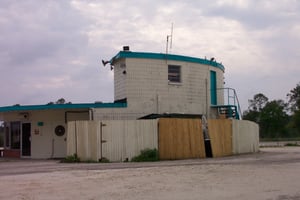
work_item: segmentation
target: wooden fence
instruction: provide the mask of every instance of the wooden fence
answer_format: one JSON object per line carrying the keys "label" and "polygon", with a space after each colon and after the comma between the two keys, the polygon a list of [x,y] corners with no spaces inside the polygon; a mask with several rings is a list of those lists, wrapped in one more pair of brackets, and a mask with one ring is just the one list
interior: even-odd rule
{"label": "wooden fence", "polygon": [[219,157],[232,155],[232,120],[226,119],[211,119],[209,120],[208,121],[208,130],[210,138],[211,144],[212,153],[213,157]]}
{"label": "wooden fence", "polygon": [[205,158],[205,151],[203,135],[202,130],[201,119],[177,119],[163,118],[159,120],[159,141],[158,139],[159,145],[159,159],[177,159],[198,158]]}
{"label": "wooden fence", "polygon": [[[158,120],[120,120],[98,121],[78,121],[68,122],[67,149],[67,155],[72,155],[75,153],[83,160],[92,160],[97,161],[102,158],[106,158],[110,161],[117,162],[129,160],[135,156],[139,155],[141,150],[148,149],[158,149],[160,160],[198,158],[206,158],[206,151],[202,128],[202,123],[200,119],[184,119],[162,118]],[[212,119],[208,121],[208,131],[210,138],[212,157],[228,156],[234,154],[256,152],[258,151],[258,125],[248,121],[224,119]]]}

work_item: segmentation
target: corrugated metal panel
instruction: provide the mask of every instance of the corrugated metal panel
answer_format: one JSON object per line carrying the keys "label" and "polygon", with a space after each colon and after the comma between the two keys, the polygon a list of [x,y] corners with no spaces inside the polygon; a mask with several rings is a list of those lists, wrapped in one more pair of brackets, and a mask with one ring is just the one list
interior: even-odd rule
{"label": "corrugated metal panel", "polygon": [[157,120],[133,120],[132,121],[128,121],[124,122],[126,123],[125,127],[127,128],[125,132],[125,153],[124,157],[130,159],[135,156],[140,154],[140,151],[147,148],[154,149],[154,148],[158,149],[157,138]]}
{"label": "corrugated metal panel", "polygon": [[100,122],[98,121],[88,121],[88,125],[89,143],[89,156],[91,160],[98,161],[101,157],[101,148],[100,131]]}
{"label": "corrugated metal panel", "polygon": [[208,127],[211,144],[212,149],[213,157],[217,157],[226,156],[232,155],[232,124],[231,120],[227,119],[212,119],[208,120]]}
{"label": "corrugated metal panel", "polygon": [[75,130],[76,124],[75,126],[76,122],[74,121],[70,122],[68,122],[67,127],[68,125],[67,132],[67,154],[68,156],[72,155],[76,153],[76,137]]}
{"label": "corrugated metal panel", "polygon": [[67,155],[71,156],[69,155],[77,154],[80,159],[83,160],[91,160],[98,161],[98,160],[101,156],[100,133],[100,122],[98,121],[74,121],[72,122],[68,122],[67,148]]}
{"label": "corrugated metal panel", "polygon": [[106,158],[111,161],[123,161],[122,157],[122,153],[124,150],[124,144],[123,146],[124,138],[124,133],[123,135],[124,127],[124,121],[119,121],[115,120],[117,121],[103,121],[103,125],[104,123],[105,125],[102,129],[102,141],[104,141],[104,143],[102,143],[102,156]]}
{"label": "corrugated metal panel", "polygon": [[138,155],[141,150],[148,148],[152,149],[157,147],[157,120],[120,120],[116,121],[103,121],[103,123],[107,125],[103,129],[102,136],[106,143],[102,143],[102,156],[113,162],[116,161],[120,161],[131,160],[131,158]]}
{"label": "corrugated metal panel", "polygon": [[141,150],[148,148],[152,149],[157,147],[157,120],[111,120],[109,121],[82,121],[68,122],[67,155],[73,155],[75,152],[81,160],[92,160],[97,161],[101,158],[104,157],[113,162],[120,161],[131,160],[131,158],[140,154]]}
{"label": "corrugated metal panel", "polygon": [[76,130],[75,128],[76,135],[77,149],[77,153],[78,157],[79,157],[83,159],[87,159],[89,158],[88,141],[89,134],[88,133],[88,126],[87,121],[76,121]]}
{"label": "corrugated metal panel", "polygon": [[198,158],[205,158],[205,153],[204,140],[202,131],[201,120],[199,119],[179,119],[163,118],[159,120],[159,155],[160,159],[175,159]]}
{"label": "corrugated metal panel", "polygon": [[232,120],[233,126],[233,153],[236,154],[247,153],[251,153],[258,152],[259,150],[259,128],[258,124],[255,123],[250,121],[242,120]]}

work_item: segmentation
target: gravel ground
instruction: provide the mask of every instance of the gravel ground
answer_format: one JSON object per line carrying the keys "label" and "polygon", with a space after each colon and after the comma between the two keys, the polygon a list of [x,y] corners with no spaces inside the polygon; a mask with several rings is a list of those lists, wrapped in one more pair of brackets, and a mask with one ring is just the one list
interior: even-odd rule
{"label": "gravel ground", "polygon": [[0,199],[44,200],[51,199],[64,199],[68,200],[85,199],[93,200],[100,199],[167,199],[182,199],[186,200],[193,199],[233,199],[300,200],[300,147],[283,147],[279,148],[261,148],[261,153],[210,159],[202,159],[141,163],[73,164],[60,163],[56,160],[20,160],[0,159]]}

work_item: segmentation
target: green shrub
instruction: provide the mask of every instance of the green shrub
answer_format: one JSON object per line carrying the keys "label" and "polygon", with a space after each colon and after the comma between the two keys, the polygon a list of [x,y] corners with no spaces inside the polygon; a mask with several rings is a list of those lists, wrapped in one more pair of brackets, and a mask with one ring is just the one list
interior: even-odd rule
{"label": "green shrub", "polygon": [[142,162],[157,161],[159,160],[159,156],[158,151],[157,149],[145,149],[141,151],[140,155],[136,156],[131,159],[131,162]]}
{"label": "green shrub", "polygon": [[74,154],[70,156],[68,156],[63,160],[62,161],[62,162],[67,163],[79,163],[80,162],[80,158],[76,155],[78,154]]}
{"label": "green shrub", "polygon": [[103,156],[100,160],[99,158],[99,162],[102,163],[109,163],[110,162],[109,159],[108,159],[104,157]]}
{"label": "green shrub", "polygon": [[287,143],[283,146],[300,146],[299,144],[295,143]]}

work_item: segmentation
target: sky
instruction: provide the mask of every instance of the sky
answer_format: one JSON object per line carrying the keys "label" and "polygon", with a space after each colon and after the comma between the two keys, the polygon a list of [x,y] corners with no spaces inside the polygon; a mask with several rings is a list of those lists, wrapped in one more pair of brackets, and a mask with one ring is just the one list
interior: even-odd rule
{"label": "sky", "polygon": [[112,0],[21,0],[0,0],[0,106],[7,106],[16,104],[25,105],[43,104],[63,98],[68,102],[77,103],[92,103],[96,101],[109,102],[114,101],[113,80],[113,71],[102,66],[101,59],[108,60],[114,56],[125,46],[129,46],[132,51],[165,53],[167,35],[171,34],[171,25],[173,22],[173,38],[170,53],[202,58],[209,58],[213,57],[225,66],[225,87],[230,87],[236,90],[243,111],[248,108],[248,100],[258,93],[264,93],[270,100],[281,99],[286,101],[286,94],[300,82],[300,1],[296,0],[180,0]]}

